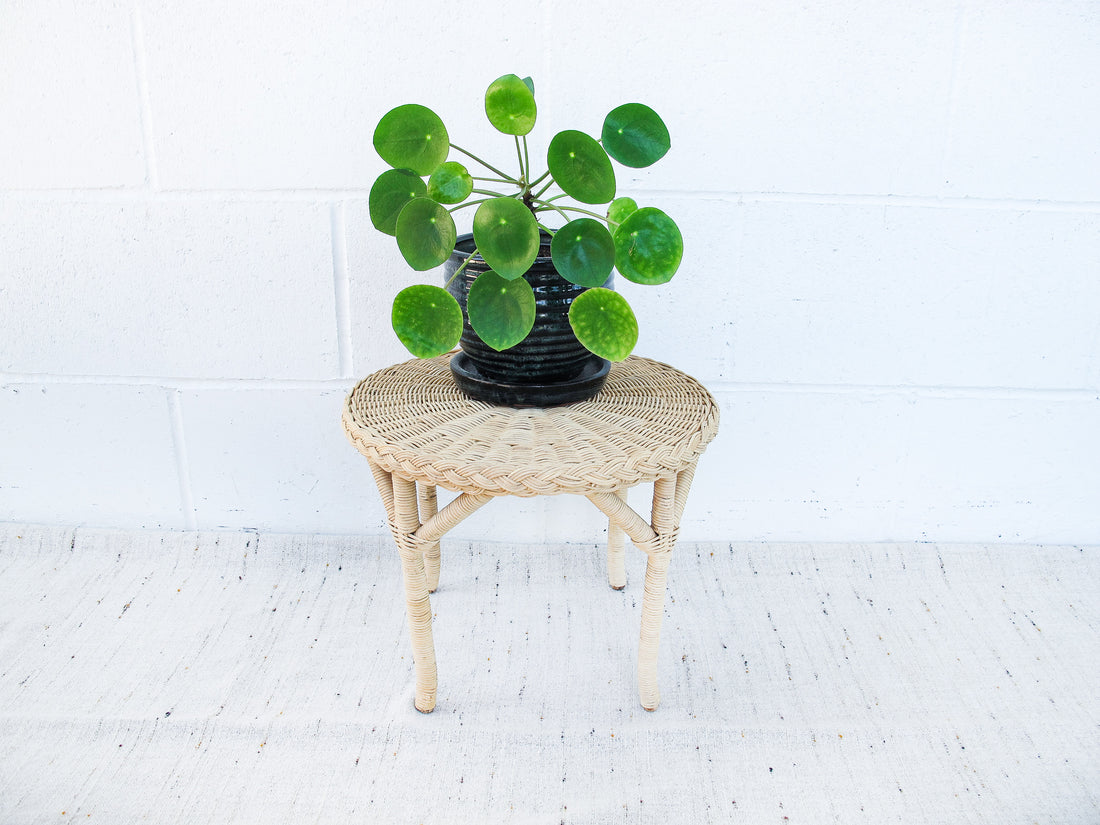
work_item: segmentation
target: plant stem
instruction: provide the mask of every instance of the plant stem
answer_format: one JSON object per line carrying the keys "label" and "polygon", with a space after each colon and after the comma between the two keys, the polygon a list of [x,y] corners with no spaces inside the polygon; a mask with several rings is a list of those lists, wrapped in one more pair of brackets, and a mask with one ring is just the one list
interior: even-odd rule
{"label": "plant stem", "polygon": [[529,154],[526,136],[525,134],[523,137],[523,150],[525,169],[524,179],[527,180],[531,174],[531,168],[529,158]]}
{"label": "plant stem", "polygon": [[454,281],[467,267],[472,260],[474,255],[477,254],[476,246],[466,259],[456,270],[444,286],[444,289],[449,288]]}
{"label": "plant stem", "polygon": [[527,176],[527,173],[525,168],[523,155],[521,149],[519,137],[515,136],[514,138],[520,170],[520,179],[521,185],[525,184]]}
{"label": "plant stem", "polygon": [[450,214],[463,208],[484,203],[495,198],[484,198],[481,199],[465,202],[451,208],[447,210]]}
{"label": "plant stem", "polygon": [[479,194],[488,195],[496,197],[513,197],[506,195],[490,190],[472,189],[471,192],[473,194]]}
{"label": "plant stem", "polygon": [[[553,178],[534,196],[534,199],[539,199],[554,183]],[[544,178],[549,175],[549,171],[539,178],[539,181],[535,181],[536,184]]]}
{"label": "plant stem", "polygon": [[550,172],[548,170],[542,174],[539,178],[531,182],[530,185],[532,188],[542,182],[545,178],[549,176]]}
{"label": "plant stem", "polygon": [[452,142],[450,147],[464,154],[487,168],[499,176],[507,182],[522,186],[521,182],[513,178],[506,173],[501,171],[475,155]]}
{"label": "plant stem", "polygon": [[[619,225],[619,224],[609,219],[606,215],[602,215],[585,209],[573,206],[562,206],[560,209],[584,214],[603,221],[609,224]],[[549,202],[543,201],[544,204]]]}
{"label": "plant stem", "polygon": [[515,184],[516,181],[498,178],[471,176],[472,180],[477,181],[496,183]]}
{"label": "plant stem", "polygon": [[570,219],[566,213],[559,207],[557,205],[542,201],[542,206],[536,209],[536,211],[555,211],[568,223]]}

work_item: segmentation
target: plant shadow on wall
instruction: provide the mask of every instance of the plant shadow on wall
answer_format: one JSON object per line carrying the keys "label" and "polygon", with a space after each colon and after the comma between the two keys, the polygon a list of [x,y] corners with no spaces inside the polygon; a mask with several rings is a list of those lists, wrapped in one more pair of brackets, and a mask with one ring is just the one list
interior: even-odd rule
{"label": "plant shadow on wall", "polygon": [[[443,122],[431,109],[417,104],[400,105],[381,117],[372,139],[378,154],[392,167],[377,177],[369,196],[369,212],[375,229],[395,237],[401,254],[411,268],[421,272],[445,265],[446,286],[415,285],[402,290],[393,301],[392,327],[411,354],[425,359],[445,354],[461,343],[462,351],[449,362],[457,383],[468,394],[493,403],[534,406],[568,403],[590,397],[601,389],[611,362],[627,358],[638,340],[638,321],[625,298],[613,290],[614,270],[633,283],[652,285],[669,282],[682,259],[683,239],[677,224],[659,208],[638,206],[632,198],[617,196],[613,160],[629,168],[649,167],[670,149],[669,131],[657,113],[643,103],[627,103],[612,110],[605,118],[599,140],[576,129],[557,132],[548,145],[545,171],[535,176],[526,141],[535,124],[537,110],[532,79],[508,74],[494,81],[484,95],[485,114],[497,130],[513,138],[518,171],[514,176],[452,142]],[[472,234],[459,237],[452,214],[476,206]],[[465,163],[476,162],[475,174],[452,156],[452,149]],[[601,213],[585,207],[608,205]]]}

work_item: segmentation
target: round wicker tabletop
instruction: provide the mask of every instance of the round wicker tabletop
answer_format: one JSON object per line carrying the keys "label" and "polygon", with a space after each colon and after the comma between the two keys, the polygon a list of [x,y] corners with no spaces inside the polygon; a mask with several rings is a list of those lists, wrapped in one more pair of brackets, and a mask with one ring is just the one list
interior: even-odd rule
{"label": "round wicker tabletop", "polygon": [[718,431],[719,413],[713,397],[698,381],[668,365],[636,356],[613,365],[604,389],[592,399],[562,407],[520,408],[496,406],[471,399],[457,388],[449,368],[450,354],[433,359],[413,360],[381,370],[361,381],[349,394],[343,410],[343,428],[357,449],[380,468],[407,479],[459,492],[523,496],[609,492],[673,476],[694,462]]}

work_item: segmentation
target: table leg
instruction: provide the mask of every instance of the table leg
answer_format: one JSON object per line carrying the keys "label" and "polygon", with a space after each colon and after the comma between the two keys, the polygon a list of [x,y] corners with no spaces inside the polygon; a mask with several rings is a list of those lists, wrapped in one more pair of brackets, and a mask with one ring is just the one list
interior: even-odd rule
{"label": "table leg", "polygon": [[435,653],[431,627],[432,617],[427,577],[425,572],[424,555],[413,534],[420,526],[415,483],[392,474],[394,505],[394,536],[401,558],[406,598],[406,608],[413,653],[416,686],[414,703],[417,710],[425,713],[433,711],[436,703],[437,677]]}
{"label": "table leg", "polygon": [[[436,705],[437,673],[432,628],[432,617],[429,593],[438,580],[439,540],[446,532],[491,500],[492,496],[485,494],[462,493],[439,512],[434,486],[422,485],[418,491],[417,483],[402,478],[371,462],[371,469],[387,512],[390,528],[401,559],[406,598],[406,608],[412,646],[416,684],[414,705],[421,712],[431,712]],[[433,575],[431,555],[433,547],[435,559]]]}
{"label": "table leg", "polygon": [[667,573],[677,532],[676,503],[676,477],[654,481],[652,511],[652,528],[657,537],[644,548],[648,556],[643,598],[638,665],[638,683],[640,700],[645,710],[654,711],[659,704],[660,694],[657,682],[657,662],[666,588]]}
{"label": "table leg", "polygon": [[657,663],[668,568],[679,531],[679,525],[696,467],[691,465],[672,478],[659,479],[654,483],[651,524],[632,510],[621,495],[608,493],[591,493],[586,496],[648,556],[643,598],[638,660],[638,685],[640,702],[646,710],[655,710],[661,701],[657,681]]}
{"label": "table leg", "polygon": [[[608,578],[610,586],[617,590],[622,590],[626,584],[625,559],[625,533],[613,520],[609,519],[607,557]],[[614,492],[616,496],[626,504],[627,498],[627,489]]]}
{"label": "table leg", "polygon": [[[429,592],[434,593],[438,587],[440,571],[440,544],[438,540],[425,546],[424,551],[427,585]],[[426,522],[438,513],[438,507],[436,487],[420,483],[418,487],[419,517],[421,522]]]}
{"label": "table leg", "polygon": [[638,660],[638,686],[640,702],[646,711],[655,711],[659,704],[660,694],[657,679],[657,664],[668,568],[672,553],[651,554],[647,561],[643,599]]}

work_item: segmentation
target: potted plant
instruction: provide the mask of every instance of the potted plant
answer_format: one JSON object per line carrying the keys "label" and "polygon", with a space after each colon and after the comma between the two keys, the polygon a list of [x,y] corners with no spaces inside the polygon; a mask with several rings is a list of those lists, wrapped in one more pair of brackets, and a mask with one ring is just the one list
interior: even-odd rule
{"label": "potted plant", "polygon": [[[374,148],[390,167],[377,178],[369,194],[370,217],[375,229],[395,237],[402,256],[414,270],[424,271],[445,265],[446,286],[414,285],[400,291],[393,302],[392,326],[400,341],[417,357],[435,357],[463,345],[450,364],[458,385],[469,394],[496,403],[545,406],[579,400],[599,392],[611,362],[627,358],[639,336],[636,318],[625,298],[612,288],[613,271],[638,284],[663,284],[673,278],[682,257],[683,239],[675,222],[662,211],[617,195],[613,161],[632,168],[647,167],[663,157],[671,143],[662,119],[644,103],[627,103],[612,110],[605,118],[599,140],[575,129],[558,132],[548,144],[545,172],[536,175],[526,143],[537,113],[532,79],[507,74],[489,85],[483,106],[491,125],[514,140],[518,172],[511,175],[452,142],[442,121],[431,109],[417,104],[400,105],[381,117],[373,137]],[[459,238],[452,213],[475,206],[472,233]],[[477,163],[473,173],[464,164]]]}

